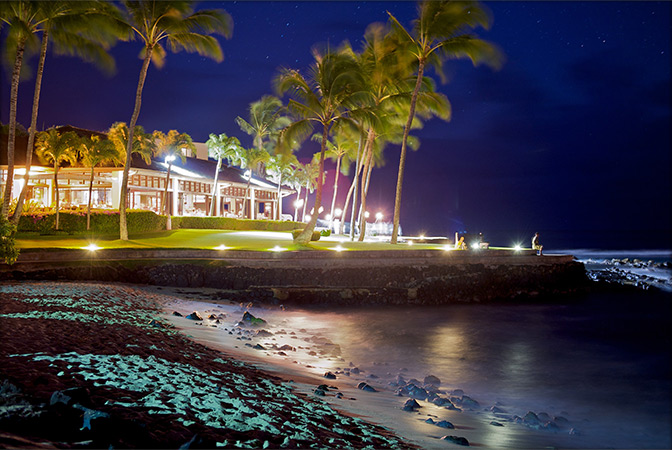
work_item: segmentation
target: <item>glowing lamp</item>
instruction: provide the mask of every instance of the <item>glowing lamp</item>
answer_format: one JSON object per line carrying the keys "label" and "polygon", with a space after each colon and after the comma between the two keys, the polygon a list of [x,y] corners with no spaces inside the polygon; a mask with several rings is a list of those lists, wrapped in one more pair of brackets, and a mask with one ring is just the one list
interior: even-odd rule
{"label": "glowing lamp", "polygon": [[98,250],[102,248],[93,243],[91,243],[87,246],[81,248],[92,252],[93,252]]}

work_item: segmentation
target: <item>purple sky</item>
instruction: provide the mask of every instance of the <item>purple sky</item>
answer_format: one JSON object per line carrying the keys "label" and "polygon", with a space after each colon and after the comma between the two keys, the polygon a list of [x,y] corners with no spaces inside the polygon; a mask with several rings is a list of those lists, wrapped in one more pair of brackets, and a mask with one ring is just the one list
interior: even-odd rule
{"label": "purple sky", "polygon": [[[494,244],[507,245],[516,240],[527,242],[535,230],[549,248],[585,247],[620,248],[642,247],[670,248],[671,220],[670,42],[672,2],[485,2],[494,14],[493,28],[478,35],[499,45],[508,57],[503,69],[496,72],[464,62],[449,62],[444,66],[451,79],[439,88],[451,101],[454,115],[449,123],[435,119],[415,133],[421,140],[420,150],[408,155],[401,218],[404,234],[451,235],[456,231],[482,232]],[[367,24],[386,21],[388,10],[407,26],[416,14],[413,2],[285,2],[203,2],[201,8],[221,7],[231,14],[235,23],[232,40],[221,40],[226,59],[221,64],[187,53],[170,54],[162,71],[150,67],[139,121],[148,131],[176,129],[202,142],[211,132],[236,135],[245,146],[252,142],[234,123],[235,116],[245,115],[248,104],[273,91],[271,83],[280,66],[302,69],[311,63],[311,47],[319,42],[337,45],[347,38],[357,49]],[[65,124],[103,131],[116,121],[130,121],[140,64],[140,42],[120,43],[113,49],[118,71],[109,78],[93,67],[72,58],[47,56],[39,117],[39,128]],[[374,171],[368,201],[369,209],[392,217],[399,148],[391,145],[385,153],[386,166]],[[33,79],[20,84],[19,121],[28,126]],[[2,71],[1,121],[8,122],[9,75]],[[306,160],[317,148],[312,144],[305,144],[298,156]]]}

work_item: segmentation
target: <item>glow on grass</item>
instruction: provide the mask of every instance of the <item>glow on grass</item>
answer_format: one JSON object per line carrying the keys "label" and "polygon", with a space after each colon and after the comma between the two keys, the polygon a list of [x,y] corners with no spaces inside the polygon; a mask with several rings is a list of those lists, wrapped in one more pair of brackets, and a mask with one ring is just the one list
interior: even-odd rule
{"label": "glow on grass", "polygon": [[90,243],[90,244],[84,247],[81,248],[92,252],[95,251],[100,250],[102,247],[97,246],[95,243]]}
{"label": "glow on grass", "polygon": [[409,245],[407,246],[411,246],[413,245],[413,241],[411,240],[409,240],[407,244]]}
{"label": "glow on grass", "polygon": [[515,246],[514,244],[514,251],[521,251],[522,249],[521,245],[520,244],[516,244]]}
{"label": "glow on grass", "polygon": [[447,244],[443,246],[443,250],[445,251],[449,251],[454,250],[454,246],[449,244]]}
{"label": "glow on grass", "polygon": [[343,247],[340,244],[334,247],[333,248],[334,251],[341,252],[347,250],[347,249]]}
{"label": "glow on grass", "polygon": [[229,247],[223,244],[213,248],[216,250],[220,250],[221,251],[231,249],[231,247]]}
{"label": "glow on grass", "polygon": [[268,250],[275,252],[279,252],[286,251],[287,249],[277,245],[270,249]]}

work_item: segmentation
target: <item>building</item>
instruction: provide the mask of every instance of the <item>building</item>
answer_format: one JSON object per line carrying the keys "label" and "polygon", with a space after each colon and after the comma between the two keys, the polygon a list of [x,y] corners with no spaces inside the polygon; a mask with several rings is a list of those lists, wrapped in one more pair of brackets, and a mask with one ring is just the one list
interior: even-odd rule
{"label": "building", "polygon": [[[204,143],[195,143],[196,153],[183,148],[187,160],[183,163],[179,158],[172,162],[170,177],[167,181],[168,163],[154,157],[149,165],[137,155],[133,155],[129,175],[127,198],[127,208],[160,212],[166,185],[168,183],[167,201],[170,214],[174,216],[208,216],[213,200],[215,204],[215,216],[244,218],[250,216],[248,207],[252,205],[252,219],[278,219],[279,202],[294,191],[236,167],[228,166],[223,162],[219,172],[217,191],[213,194],[214,178],[217,162],[209,159],[207,147]],[[61,210],[82,208],[87,206],[91,167],[71,167],[67,165],[58,169],[58,181]],[[123,167],[95,167],[92,195],[92,208],[115,210],[119,209]],[[52,205],[54,197],[53,167],[45,166],[34,156],[30,171],[29,191],[27,199],[45,207]],[[14,182],[12,192],[12,200],[17,198],[24,184],[26,136],[19,136],[16,141]],[[7,174],[7,135],[3,134],[0,143],[2,151],[0,155],[0,186],[4,194]],[[67,126],[58,128],[60,132],[74,131],[81,135],[101,135],[101,133]],[[250,190],[249,198],[247,193],[248,181]]]}

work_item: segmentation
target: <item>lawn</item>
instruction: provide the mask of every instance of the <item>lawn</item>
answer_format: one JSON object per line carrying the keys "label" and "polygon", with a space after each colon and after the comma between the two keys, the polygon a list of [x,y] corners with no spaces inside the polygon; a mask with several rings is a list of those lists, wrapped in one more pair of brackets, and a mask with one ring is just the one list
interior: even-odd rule
{"label": "lawn", "polygon": [[247,231],[238,231],[191,229],[178,230],[136,235],[131,235],[129,241],[123,241],[113,236],[102,237],[61,235],[57,236],[18,235],[16,239],[17,246],[20,250],[35,249],[78,249],[93,244],[102,249],[121,248],[171,248],[194,249],[214,249],[222,245],[231,250],[266,251],[271,249],[282,250],[361,250],[443,250],[445,246],[438,244],[426,244],[416,243],[412,245],[401,244],[393,246],[386,242],[351,242],[348,237],[342,236],[321,237],[319,241],[312,242],[308,247],[293,244],[291,232]]}

